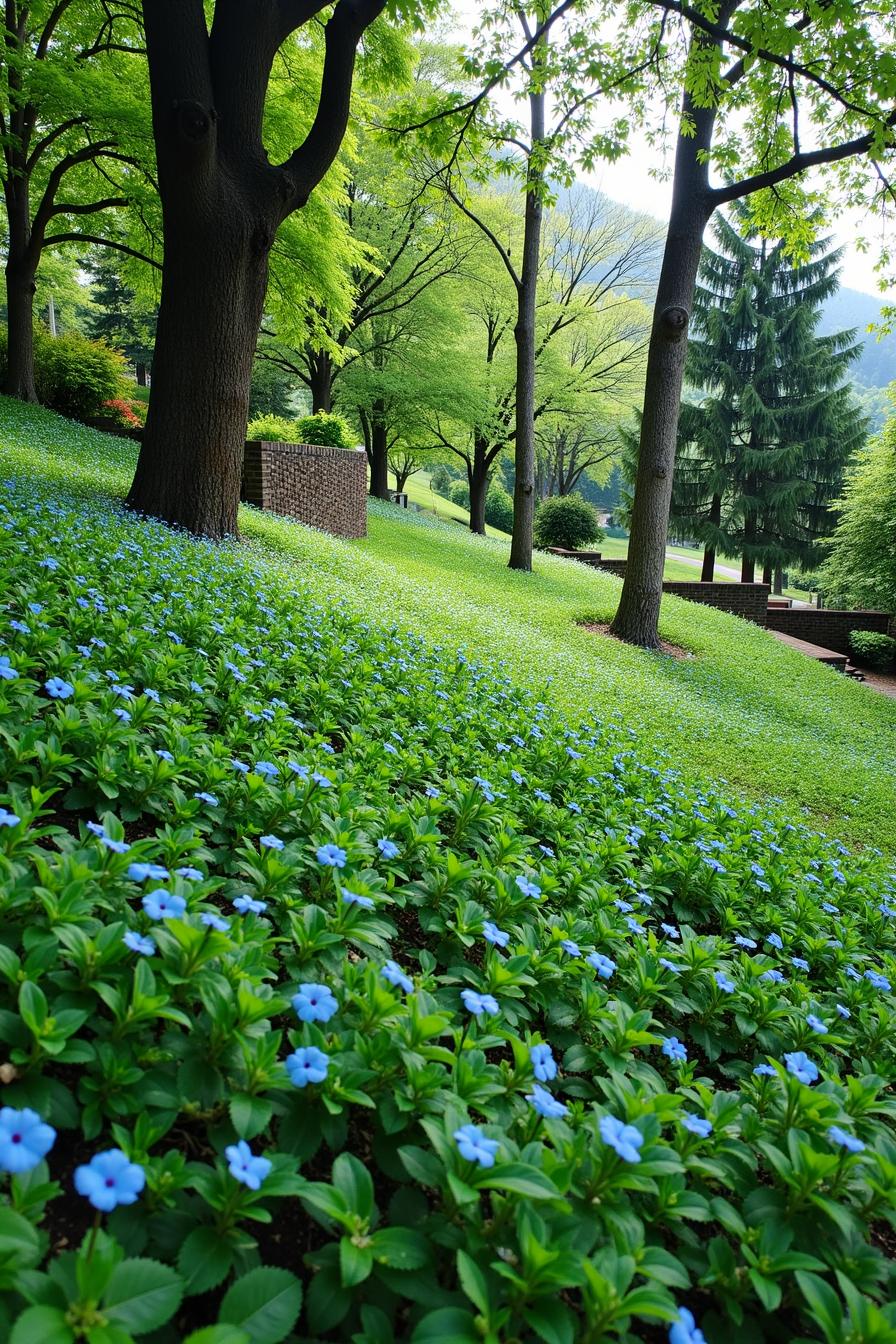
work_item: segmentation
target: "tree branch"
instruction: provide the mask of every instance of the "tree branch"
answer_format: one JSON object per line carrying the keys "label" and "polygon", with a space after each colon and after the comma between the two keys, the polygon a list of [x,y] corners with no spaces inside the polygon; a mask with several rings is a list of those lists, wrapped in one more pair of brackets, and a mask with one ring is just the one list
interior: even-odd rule
{"label": "tree branch", "polygon": [[160,271],[162,270],[162,263],[128,245],[119,242],[94,235],[72,232],[49,235],[44,240],[44,247],[48,248],[67,243],[80,243],[108,248],[130,256],[147,264]]}

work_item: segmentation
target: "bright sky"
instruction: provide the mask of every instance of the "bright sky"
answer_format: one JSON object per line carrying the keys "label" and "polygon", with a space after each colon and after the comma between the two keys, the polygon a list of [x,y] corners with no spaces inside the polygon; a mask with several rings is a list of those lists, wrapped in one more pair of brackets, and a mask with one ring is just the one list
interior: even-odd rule
{"label": "bright sky", "polygon": [[[582,181],[634,209],[664,220],[668,218],[671,184],[650,174],[656,168],[655,151],[648,147],[643,137],[636,134],[631,140],[631,152],[616,164],[607,164],[596,174],[582,174]],[[876,242],[881,230],[880,222],[857,214],[844,214],[831,220],[831,234],[843,249],[842,285],[896,304],[896,288],[882,295],[874,268],[879,252]],[[454,35],[461,40],[468,38],[483,7],[474,0],[456,0],[453,7],[457,22]],[[865,252],[858,249],[855,239],[863,234],[868,247]]]}

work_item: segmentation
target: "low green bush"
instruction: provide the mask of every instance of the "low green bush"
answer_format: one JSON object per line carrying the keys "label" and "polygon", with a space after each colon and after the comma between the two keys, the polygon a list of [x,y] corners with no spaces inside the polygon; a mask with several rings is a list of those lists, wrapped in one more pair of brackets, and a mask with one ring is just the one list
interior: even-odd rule
{"label": "low green bush", "polygon": [[295,443],[300,442],[296,422],[276,415],[263,415],[250,422],[247,427],[247,440],[255,442],[286,442]]}
{"label": "low green bush", "polygon": [[[67,417],[83,421],[102,418],[108,414],[107,403],[128,399],[131,385],[125,378],[126,365],[122,356],[101,341],[90,339],[77,332],[68,332],[53,338],[45,327],[36,325],[34,335],[35,381],[38,398],[42,404]],[[0,334],[0,381],[5,380],[7,365],[7,333],[4,328]]]}
{"label": "low green bush", "polygon": [[596,511],[580,494],[547,498],[538,504],[535,515],[534,532],[535,545],[541,549],[556,547],[574,550],[590,546],[602,539],[604,535],[599,523]]}
{"label": "low green bush", "polygon": [[341,415],[320,412],[299,419],[294,423],[298,436],[297,442],[350,449],[357,445],[357,436],[347,421]]}
{"label": "low green bush", "polygon": [[850,633],[849,642],[856,656],[872,667],[881,668],[892,666],[896,657],[896,639],[882,632],[855,630]]}
{"label": "low green bush", "polygon": [[453,478],[447,466],[440,464],[433,469],[430,479],[431,487],[436,493],[448,498]]}
{"label": "low green bush", "polygon": [[511,532],[513,525],[514,508],[512,496],[498,483],[492,483],[487,492],[484,514],[486,525],[505,532]]}
{"label": "low green bush", "polygon": [[455,504],[463,508],[469,509],[470,505],[470,488],[468,482],[462,479],[453,480],[449,488],[448,498]]}

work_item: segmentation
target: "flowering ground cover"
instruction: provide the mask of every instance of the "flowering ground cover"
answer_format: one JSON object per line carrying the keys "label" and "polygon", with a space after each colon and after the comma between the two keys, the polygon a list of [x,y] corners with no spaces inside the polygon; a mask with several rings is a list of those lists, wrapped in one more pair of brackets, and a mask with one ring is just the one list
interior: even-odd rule
{"label": "flowering ground cover", "polygon": [[896,1341],[896,1150],[893,1095],[896,878],[880,852],[851,853],[772,806],[748,805],[691,785],[654,750],[599,715],[572,722],[496,669],[330,602],[316,569],[302,582],[246,546],[211,547],[134,518],[36,455],[31,473],[5,471],[0,515],[0,1338],[14,1344],[247,1344],[316,1340],[393,1341],[659,1341],[687,1344]]}

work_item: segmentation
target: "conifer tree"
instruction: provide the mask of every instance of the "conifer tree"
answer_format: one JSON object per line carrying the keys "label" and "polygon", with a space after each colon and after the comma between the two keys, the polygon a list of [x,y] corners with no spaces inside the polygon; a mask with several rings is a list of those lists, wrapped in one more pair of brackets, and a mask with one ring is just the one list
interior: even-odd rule
{"label": "conifer tree", "polygon": [[704,580],[711,577],[716,552],[742,557],[742,581],[753,581],[757,566],[769,573],[793,562],[807,568],[819,560],[818,542],[834,528],[829,504],[839,494],[845,462],[864,439],[865,425],[852,400],[846,372],[861,350],[854,330],[820,336],[817,331],[823,303],[837,289],[839,253],[821,239],[809,248],[808,260],[796,264],[787,256],[783,242],[771,243],[752,234],[745,207],[731,221],[720,217],[713,226],[718,250],[704,249],[694,307],[694,329],[687,356],[687,379],[702,394],[699,404],[683,407],[672,515],[673,529],[705,544]]}

